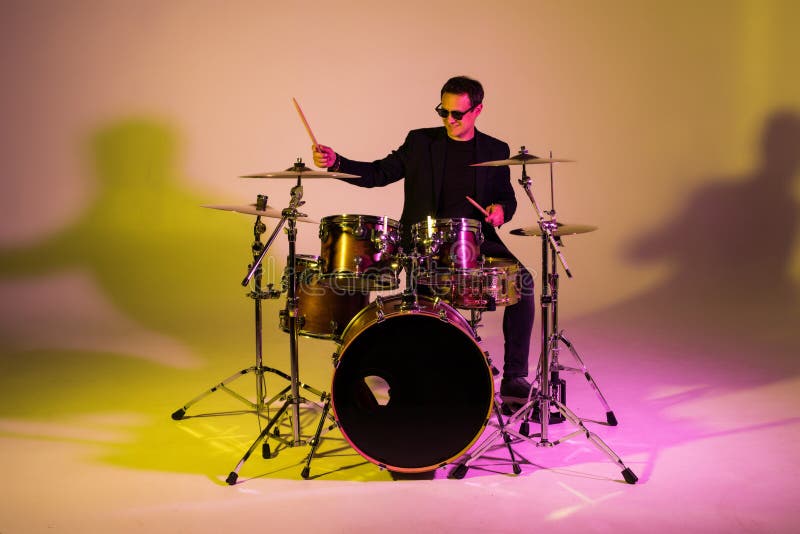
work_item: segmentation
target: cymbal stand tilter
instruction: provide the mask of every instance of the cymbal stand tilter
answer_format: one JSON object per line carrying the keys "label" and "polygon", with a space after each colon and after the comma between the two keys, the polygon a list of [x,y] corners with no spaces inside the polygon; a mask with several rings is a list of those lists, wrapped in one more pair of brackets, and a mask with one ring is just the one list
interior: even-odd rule
{"label": "cymbal stand tilter", "polygon": [[[542,313],[541,322],[542,330],[540,359],[537,370],[537,377],[530,391],[528,401],[508,419],[507,425],[522,420],[519,433],[510,431],[519,438],[531,440],[537,438],[536,446],[554,446],[582,433],[587,439],[621,468],[624,480],[630,484],[635,484],[638,478],[602,440],[585,426],[584,421],[610,425],[617,425],[616,419],[574,348],[557,329],[557,285],[558,278],[556,257],[560,261],[568,277],[572,275],[563,257],[559,240],[554,233],[557,229],[554,207],[548,214],[550,219],[546,220],[531,191],[531,181],[522,164],[522,176],[519,181],[537,212],[542,241],[542,282],[541,299]],[[566,404],[565,382],[559,377],[559,370],[578,370],[561,366],[557,360],[557,342],[563,342],[580,364],[585,377],[592,387],[606,410],[607,422],[603,423],[578,417]],[[553,441],[549,440],[548,427],[552,422],[570,422],[577,430]],[[529,422],[538,420],[541,432],[529,435]],[[551,415],[551,407],[556,409],[556,413]],[[551,196],[552,192],[552,168],[551,164]],[[522,146],[521,155],[526,152]]]}
{"label": "cymbal stand tilter", "polygon": [[[289,394],[277,412],[269,421],[235,467],[225,480],[230,486],[236,483],[239,471],[258,445],[263,441],[262,455],[265,459],[272,457],[269,445],[265,439],[276,424],[291,407],[290,414],[292,430],[292,439],[286,443],[290,446],[298,446],[306,444],[301,438],[300,419],[300,404],[305,403],[306,399],[302,398],[299,391],[301,387],[319,397],[322,401],[326,401],[328,394],[300,382],[299,377],[298,339],[299,335],[298,313],[298,300],[296,294],[297,279],[296,274],[296,218],[305,216],[297,211],[303,203],[301,200],[303,195],[300,172],[298,170],[297,183],[291,190],[291,199],[289,207],[283,210],[281,219],[270,240],[270,244],[278,232],[288,220],[287,231],[289,246],[288,266],[287,311],[290,340],[290,384],[288,388]],[[256,259],[242,285],[246,286],[258,270],[267,251],[266,247]],[[299,160],[295,167],[299,168],[303,165]]]}
{"label": "cymbal stand tilter", "polygon": [[[273,284],[268,284],[265,291],[262,284],[262,270],[259,262],[254,270],[254,288],[247,296],[254,300],[255,314],[255,365],[242,370],[230,376],[194,398],[170,415],[175,420],[180,420],[186,417],[186,413],[189,408],[207,396],[217,391],[224,391],[249,406],[254,412],[260,416],[270,404],[284,395],[289,390],[288,386],[270,399],[266,400],[266,390],[265,373],[271,373],[289,381],[291,377],[280,370],[262,365],[262,324],[261,301],[267,299],[275,299],[280,297],[280,291],[273,289]],[[255,374],[256,380],[256,401],[252,402],[236,391],[228,387],[230,383],[249,373]],[[266,228],[258,215],[254,224],[254,241],[252,245],[252,251],[254,260],[267,250],[277,234],[278,229],[275,230],[265,246],[261,241],[261,235],[265,232]],[[261,210],[265,209],[268,197],[258,194],[256,206]]]}

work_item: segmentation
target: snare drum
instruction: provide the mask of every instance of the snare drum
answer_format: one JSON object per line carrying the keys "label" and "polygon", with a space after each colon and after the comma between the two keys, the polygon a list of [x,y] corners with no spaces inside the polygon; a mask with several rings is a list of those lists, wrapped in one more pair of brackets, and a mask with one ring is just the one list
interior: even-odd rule
{"label": "snare drum", "polygon": [[325,216],[321,221],[319,235],[321,243],[320,264],[320,283],[344,289],[355,289],[364,291],[395,289],[399,286],[399,264],[397,260],[401,239],[399,222],[390,218],[365,215],[344,215]]}
{"label": "snare drum", "polygon": [[399,472],[423,472],[438,468],[461,456],[478,438],[487,424],[494,397],[493,379],[485,354],[476,341],[468,322],[458,311],[436,298],[418,296],[416,306],[404,304],[402,294],[384,299],[377,299],[355,317],[342,334],[340,350],[335,356],[335,369],[331,391],[331,404],[342,434],[361,456],[383,468]]}
{"label": "snare drum", "polygon": [[480,222],[476,220],[463,218],[447,219],[430,219],[416,223],[412,227],[412,236],[416,250],[428,259],[427,270],[433,270],[452,267],[458,269],[473,269],[479,267],[480,247],[483,242],[483,236]]}
{"label": "snare drum", "polygon": [[475,269],[461,269],[439,270],[421,275],[419,283],[423,291],[441,298],[456,308],[466,309],[487,310],[499,306],[507,306],[515,304],[519,301],[519,264],[512,259],[486,257],[483,266]]}
{"label": "snare drum", "polygon": [[[296,286],[298,333],[303,336],[326,339],[337,339],[354,316],[369,304],[369,293],[339,290],[321,285],[319,281],[319,257],[310,255],[296,255]],[[279,312],[279,324],[282,331],[289,332],[288,301],[286,308]],[[290,265],[286,267],[282,279],[282,286],[284,291],[288,289]]]}

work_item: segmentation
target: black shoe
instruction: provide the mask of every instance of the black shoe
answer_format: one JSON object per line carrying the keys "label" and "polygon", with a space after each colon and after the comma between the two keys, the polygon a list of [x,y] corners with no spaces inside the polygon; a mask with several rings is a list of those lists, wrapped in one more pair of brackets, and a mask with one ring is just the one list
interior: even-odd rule
{"label": "black shoe", "polygon": [[517,377],[513,378],[504,378],[501,380],[500,395],[503,403],[512,405],[515,404],[520,406],[527,402],[531,387],[531,384],[523,377]]}

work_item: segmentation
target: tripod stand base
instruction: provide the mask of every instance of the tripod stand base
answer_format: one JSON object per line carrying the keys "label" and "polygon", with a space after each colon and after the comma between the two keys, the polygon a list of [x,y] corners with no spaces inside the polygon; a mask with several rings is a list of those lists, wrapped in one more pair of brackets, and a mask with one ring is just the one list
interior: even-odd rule
{"label": "tripod stand base", "polygon": [[173,420],[182,420],[186,415],[187,410],[201,400],[218,391],[222,391],[237,399],[248,406],[254,411],[259,412],[267,405],[273,402],[288,392],[289,388],[285,388],[278,394],[269,399],[265,399],[263,395],[259,394],[255,403],[251,401],[242,395],[228,387],[230,383],[248,374],[252,373],[256,376],[257,383],[263,381],[267,373],[273,374],[285,380],[290,381],[291,376],[277,369],[261,365],[256,365],[241,370],[233,374],[195,397],[171,414]]}
{"label": "tripod stand base", "polygon": [[638,481],[638,477],[634,474],[630,468],[625,468],[622,472],[622,474],[626,482],[630,484],[634,484]]}
{"label": "tripod stand base", "polygon": [[455,479],[463,479],[469,469],[470,463],[486,453],[490,448],[497,437],[501,436],[509,454],[512,464],[512,469],[515,475],[519,475],[522,471],[512,446],[512,440],[506,428],[507,423],[503,421],[500,409],[496,400],[493,404],[493,410],[497,423],[497,429],[470,453],[465,454],[455,465],[448,475],[448,478]]}

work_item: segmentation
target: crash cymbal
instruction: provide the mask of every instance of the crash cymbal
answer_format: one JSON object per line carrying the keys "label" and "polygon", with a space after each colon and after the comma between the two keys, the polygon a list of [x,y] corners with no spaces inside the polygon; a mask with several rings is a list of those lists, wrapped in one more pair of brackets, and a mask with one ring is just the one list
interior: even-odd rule
{"label": "crash cymbal", "polygon": [[317,171],[307,167],[301,161],[292,167],[283,171],[268,172],[241,176],[241,178],[304,178],[360,178],[360,176],[337,172]]}
{"label": "crash cymbal", "polygon": [[565,159],[543,158],[527,154],[519,154],[508,159],[503,160],[489,161],[470,165],[473,166],[498,166],[530,164],[540,164],[559,163],[574,162],[574,160]]}
{"label": "crash cymbal", "polygon": [[[555,237],[561,236],[586,233],[594,231],[599,228],[596,226],[577,224],[564,224],[559,222],[556,229],[552,232]],[[510,234],[521,236],[541,236],[543,233],[539,226],[534,226],[530,227],[520,228],[510,231]]]}
{"label": "crash cymbal", "polygon": [[[268,205],[265,210],[258,210],[255,204],[248,204],[246,205],[204,205],[200,207],[222,210],[246,214],[279,219],[282,218],[282,211]],[[296,218],[298,221],[319,224],[319,222],[304,216]]]}

